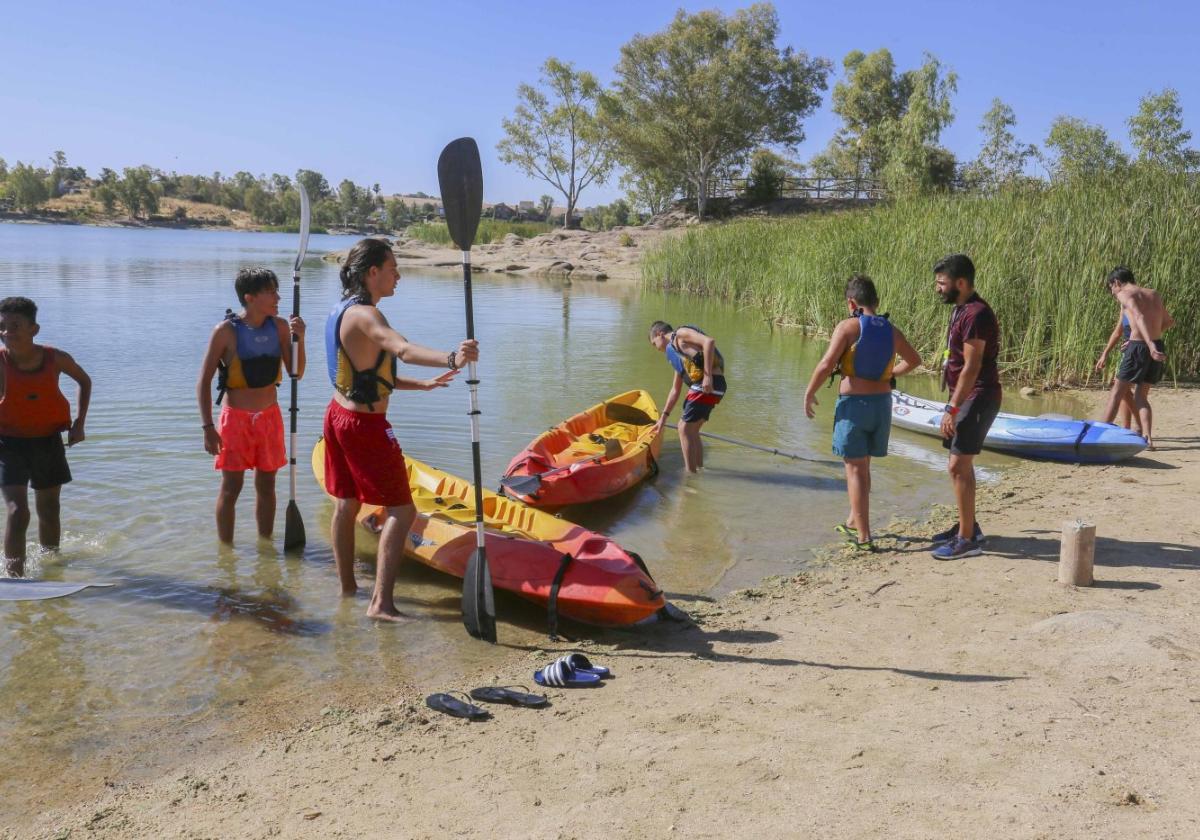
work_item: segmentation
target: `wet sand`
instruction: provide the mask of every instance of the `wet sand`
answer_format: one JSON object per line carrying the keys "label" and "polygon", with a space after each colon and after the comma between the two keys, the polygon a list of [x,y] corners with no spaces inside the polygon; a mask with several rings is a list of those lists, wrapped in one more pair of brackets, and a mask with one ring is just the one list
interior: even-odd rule
{"label": "wet sand", "polygon": [[[1160,449],[1122,467],[1031,464],[1010,471],[980,499],[980,519],[990,538],[984,557],[939,564],[919,539],[950,521],[943,509],[922,523],[892,523],[883,553],[865,558],[830,551],[803,574],[773,579],[718,600],[677,601],[696,616],[695,626],[661,625],[639,633],[609,633],[579,648],[618,674],[598,690],[547,690],[554,707],[541,711],[493,707],[494,720],[471,724],[429,712],[421,700],[428,691],[529,682],[533,669],[570,645],[496,647],[490,662],[432,685],[385,687],[352,701],[329,686],[330,705],[290,720],[281,698],[248,699],[244,713],[260,733],[216,748],[199,735],[180,741],[177,764],[153,778],[130,781],[131,771],[77,786],[47,785],[33,810],[4,821],[6,837],[481,837],[810,836],[833,837],[1192,837],[1200,835],[1200,681],[1195,676],[1200,657],[1200,520],[1194,509],[1200,482],[1200,391],[1162,389],[1153,396]],[[1097,524],[1097,586],[1077,590],[1056,583],[1057,540],[1064,521],[1081,516]]]}

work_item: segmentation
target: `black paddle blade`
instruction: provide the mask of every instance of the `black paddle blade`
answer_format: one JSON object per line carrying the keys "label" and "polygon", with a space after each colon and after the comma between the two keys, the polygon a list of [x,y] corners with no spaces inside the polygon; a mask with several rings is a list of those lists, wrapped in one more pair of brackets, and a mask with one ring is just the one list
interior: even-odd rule
{"label": "black paddle blade", "polygon": [[609,420],[619,423],[627,423],[633,425],[653,425],[656,421],[649,416],[645,411],[622,403],[606,403],[605,412]]}
{"label": "black paddle blade", "polygon": [[491,577],[484,551],[477,547],[472,553],[464,578],[462,594],[462,610],[464,625],[471,636],[493,643],[497,642],[494,599]]}
{"label": "black paddle blade", "polygon": [[304,526],[297,504],[294,499],[289,501],[286,511],[285,522],[284,547],[285,551],[301,548],[306,544],[306,538]]}
{"label": "black paddle blade", "polygon": [[502,478],[500,482],[501,487],[519,496],[531,496],[537,492],[542,482],[541,476],[537,474],[532,475],[520,476],[510,476]]}
{"label": "black paddle blade", "polygon": [[482,210],[483,184],[481,165],[477,144],[473,138],[460,138],[447,145],[440,155],[438,163],[438,175],[443,208],[450,235],[456,246],[462,251],[469,251],[475,238]]}

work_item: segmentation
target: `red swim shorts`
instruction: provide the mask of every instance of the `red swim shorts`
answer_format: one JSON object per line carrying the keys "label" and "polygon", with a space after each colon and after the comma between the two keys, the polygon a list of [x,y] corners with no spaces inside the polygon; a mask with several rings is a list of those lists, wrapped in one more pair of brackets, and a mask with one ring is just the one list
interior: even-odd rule
{"label": "red swim shorts", "polygon": [[215,470],[232,471],[259,470],[265,472],[275,472],[288,463],[284,441],[284,430],[280,407],[276,404],[257,412],[233,408],[228,405],[223,406],[217,422],[217,430],[221,440],[221,449],[214,462]]}
{"label": "red swim shorts", "polygon": [[323,427],[325,446],[325,488],[330,495],[342,499],[357,499],[363,503],[388,507],[412,504],[406,462],[391,425],[383,413],[353,412],[332,400],[326,410]]}

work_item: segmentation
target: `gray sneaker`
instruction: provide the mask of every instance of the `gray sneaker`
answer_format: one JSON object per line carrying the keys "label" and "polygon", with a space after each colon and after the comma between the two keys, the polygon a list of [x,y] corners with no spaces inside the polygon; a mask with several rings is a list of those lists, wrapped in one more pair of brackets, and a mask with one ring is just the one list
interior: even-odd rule
{"label": "gray sneaker", "polygon": [[[958,535],[960,526],[956,523],[949,528],[932,536],[930,541],[934,545],[940,545],[949,541]],[[988,538],[984,535],[977,520],[974,526],[973,542],[982,543]]]}
{"label": "gray sneaker", "polygon": [[955,536],[952,540],[934,549],[931,553],[933,557],[939,560],[951,560],[982,555],[982,550],[978,543]]}

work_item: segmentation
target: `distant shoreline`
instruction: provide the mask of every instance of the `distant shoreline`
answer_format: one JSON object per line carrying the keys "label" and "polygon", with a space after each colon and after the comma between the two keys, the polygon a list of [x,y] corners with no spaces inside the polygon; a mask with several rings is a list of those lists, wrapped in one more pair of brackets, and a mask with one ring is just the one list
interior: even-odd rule
{"label": "distant shoreline", "polygon": [[[125,220],[109,218],[99,219],[81,219],[65,216],[8,212],[0,212],[0,223],[47,226],[91,227],[125,229],[150,229],[216,231],[259,233],[298,233],[298,227],[265,225],[255,226],[238,226],[207,223],[199,221],[183,222],[164,220],[159,221]],[[312,227],[309,232],[337,236],[379,236],[396,237],[393,233],[374,233],[334,228]]]}

